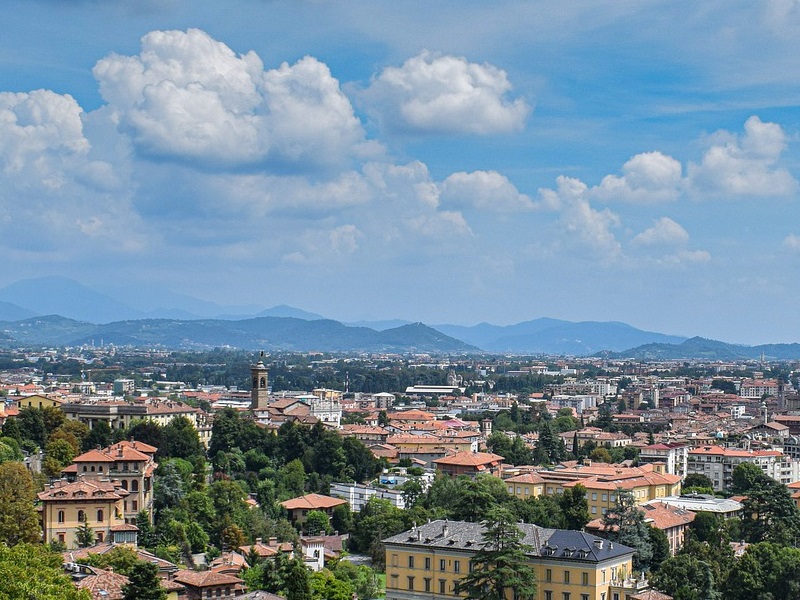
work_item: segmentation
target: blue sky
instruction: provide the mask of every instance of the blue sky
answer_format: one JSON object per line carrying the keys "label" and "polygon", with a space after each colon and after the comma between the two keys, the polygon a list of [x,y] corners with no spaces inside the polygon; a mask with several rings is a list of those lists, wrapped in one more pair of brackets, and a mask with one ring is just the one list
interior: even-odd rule
{"label": "blue sky", "polygon": [[350,2],[150,0],[140,2],[8,0],[0,24],[0,240],[4,257],[0,286],[35,276],[60,275],[155,306],[167,289],[224,305],[288,304],[343,320],[402,318],[430,323],[512,323],[544,316],[573,320],[619,320],[644,329],[747,343],[798,341],[800,236],[798,134],[800,87],[800,6],[797,1],[753,2]]}

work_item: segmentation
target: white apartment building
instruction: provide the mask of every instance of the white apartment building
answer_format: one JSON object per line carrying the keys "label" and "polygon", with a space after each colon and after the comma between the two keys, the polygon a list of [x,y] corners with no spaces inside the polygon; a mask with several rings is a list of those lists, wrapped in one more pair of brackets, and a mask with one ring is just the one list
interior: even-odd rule
{"label": "white apartment building", "polygon": [[783,484],[787,484],[800,479],[800,463],[791,459],[779,450],[746,450],[739,448],[726,448],[719,446],[712,445],[699,447],[689,451],[687,465],[687,474],[696,473],[706,475],[712,482],[714,491],[724,491],[731,487],[733,471],[738,464],[748,462],[759,466],[765,474]]}
{"label": "white apartment building", "polygon": [[684,444],[674,443],[660,443],[641,448],[639,456],[639,463],[642,464],[661,462],[666,464],[666,472],[672,475],[677,475],[684,479],[686,475],[688,467],[688,446]]}
{"label": "white apartment building", "polygon": [[389,500],[395,506],[401,509],[405,509],[405,501],[402,490],[381,488],[355,483],[337,483],[335,482],[330,484],[329,496],[343,499],[349,503],[351,511],[356,512],[360,512],[370,499],[374,497],[381,499]]}

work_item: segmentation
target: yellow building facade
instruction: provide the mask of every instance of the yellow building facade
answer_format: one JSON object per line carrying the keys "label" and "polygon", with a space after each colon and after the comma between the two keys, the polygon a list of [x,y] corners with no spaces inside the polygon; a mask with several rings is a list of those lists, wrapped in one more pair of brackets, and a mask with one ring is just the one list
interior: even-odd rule
{"label": "yellow building facade", "polygon": [[[528,557],[538,580],[536,600],[625,600],[629,596],[646,588],[646,581],[633,579],[632,558],[634,549],[579,531],[545,529],[531,524],[519,524],[524,534],[523,543],[531,547]],[[448,598],[459,598],[455,591],[455,585],[470,571],[472,555],[482,546],[482,525],[478,523],[458,522],[438,520],[386,539],[386,600],[414,600]]]}
{"label": "yellow building facade", "polygon": [[123,503],[128,494],[115,483],[81,479],[75,482],[60,481],[51,485],[38,495],[41,510],[43,538],[46,542],[55,541],[65,544],[68,549],[78,547],[77,532],[86,522],[92,530],[98,543],[111,542],[136,543],[135,528],[125,524]]}
{"label": "yellow building facade", "polygon": [[586,495],[590,516],[594,519],[600,517],[615,506],[617,490],[629,491],[639,506],[664,497],[676,495],[680,492],[681,477],[655,471],[652,465],[641,467],[618,467],[614,465],[589,466],[530,472],[503,480],[509,493],[521,499],[546,495],[560,495],[566,489],[581,484],[586,490]]}

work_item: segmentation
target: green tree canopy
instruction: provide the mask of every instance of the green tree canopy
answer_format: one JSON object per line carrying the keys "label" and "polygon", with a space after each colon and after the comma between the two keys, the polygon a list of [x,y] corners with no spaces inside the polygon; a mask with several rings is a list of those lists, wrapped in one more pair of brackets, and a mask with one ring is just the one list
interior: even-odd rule
{"label": "green tree canopy", "polygon": [[140,561],[131,568],[129,575],[129,583],[122,587],[124,600],[166,600],[167,596],[167,590],[161,585],[161,581],[158,575],[158,566],[154,563]]}
{"label": "green tree canopy", "polygon": [[478,600],[505,600],[507,591],[511,592],[511,597],[520,600],[531,600],[536,597],[537,587],[535,572],[528,563],[526,553],[531,549],[523,543],[524,533],[516,526],[516,518],[513,512],[499,507],[491,510],[483,524],[482,547],[473,555],[470,572],[456,584],[456,594],[465,594],[468,598]]}
{"label": "green tree canopy", "polygon": [[45,545],[22,543],[12,548],[0,543],[0,598],[12,600],[18,599],[55,600],[91,600],[91,596],[87,590],[77,590],[62,568],[62,559],[60,555],[49,550]]}
{"label": "green tree canopy", "polygon": [[13,546],[20,543],[34,543],[39,541],[41,534],[38,515],[35,506],[36,495],[32,476],[22,463],[16,462],[7,462],[0,464],[0,542]]}

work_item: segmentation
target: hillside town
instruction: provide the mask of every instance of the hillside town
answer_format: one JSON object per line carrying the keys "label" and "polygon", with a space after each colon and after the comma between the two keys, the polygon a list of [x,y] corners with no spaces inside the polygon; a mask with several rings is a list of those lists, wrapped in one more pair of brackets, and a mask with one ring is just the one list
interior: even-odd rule
{"label": "hillside town", "polygon": [[[488,549],[516,547],[530,583],[504,591],[542,600],[665,600],[669,598],[742,598],[771,578],[798,586],[800,523],[800,395],[797,365],[764,361],[733,363],[690,361],[652,363],[546,357],[528,359],[410,356],[243,355],[236,358],[235,384],[166,378],[193,363],[191,357],[106,349],[13,352],[0,362],[0,427],[0,537],[7,545],[29,544],[29,551],[59,555],[58,575],[79,598],[124,599],[137,587],[158,589],[158,598],[285,598],[289,600],[469,598],[492,583],[480,578],[498,566]],[[763,562],[772,557],[760,580],[742,583],[753,561]],[[407,378],[401,390],[384,384]],[[501,543],[489,535],[505,530]],[[295,388],[295,376],[310,388]]]}

